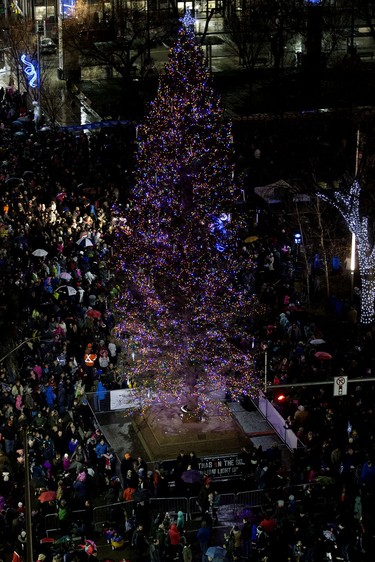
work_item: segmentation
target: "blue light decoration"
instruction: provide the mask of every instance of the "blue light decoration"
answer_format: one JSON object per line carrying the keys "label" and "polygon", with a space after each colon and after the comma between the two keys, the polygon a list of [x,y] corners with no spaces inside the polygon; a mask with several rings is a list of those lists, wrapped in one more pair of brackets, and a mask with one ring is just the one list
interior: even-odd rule
{"label": "blue light decoration", "polygon": [[214,217],[210,226],[210,230],[212,233],[216,233],[218,240],[216,243],[216,248],[219,252],[223,252],[226,248],[225,243],[228,236],[227,230],[225,225],[231,221],[231,217],[230,213],[223,213],[218,217]]}
{"label": "blue light decoration", "polygon": [[63,16],[70,17],[68,16],[73,16],[75,12],[76,0],[60,0],[60,15]]}
{"label": "blue light decoration", "polygon": [[188,6],[184,15],[180,20],[182,24],[186,29],[190,28],[194,28],[195,24],[195,19],[192,15],[190,9]]}
{"label": "blue light decoration", "polygon": [[27,78],[28,84],[31,88],[36,88],[38,84],[38,74],[37,67],[35,64],[28,60],[25,54],[24,54],[22,55],[21,55],[20,59],[23,65],[23,70]]}

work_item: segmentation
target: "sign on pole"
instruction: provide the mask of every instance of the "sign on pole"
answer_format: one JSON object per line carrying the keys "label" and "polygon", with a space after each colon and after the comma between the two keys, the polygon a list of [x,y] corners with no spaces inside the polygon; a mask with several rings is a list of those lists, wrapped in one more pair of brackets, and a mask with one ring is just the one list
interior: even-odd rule
{"label": "sign on pole", "polygon": [[334,384],[333,395],[336,396],[342,396],[347,395],[347,390],[348,376],[343,376],[342,375],[334,377]]}

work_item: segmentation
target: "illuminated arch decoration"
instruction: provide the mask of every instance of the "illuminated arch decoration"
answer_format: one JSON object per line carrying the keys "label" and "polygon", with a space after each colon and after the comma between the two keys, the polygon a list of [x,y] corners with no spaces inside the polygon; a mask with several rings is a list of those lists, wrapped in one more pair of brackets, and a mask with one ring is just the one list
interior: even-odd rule
{"label": "illuminated arch decoration", "polygon": [[23,54],[20,58],[23,65],[23,70],[27,78],[28,84],[31,88],[37,88],[38,82],[38,75],[37,66],[35,65],[25,57],[27,56]]}

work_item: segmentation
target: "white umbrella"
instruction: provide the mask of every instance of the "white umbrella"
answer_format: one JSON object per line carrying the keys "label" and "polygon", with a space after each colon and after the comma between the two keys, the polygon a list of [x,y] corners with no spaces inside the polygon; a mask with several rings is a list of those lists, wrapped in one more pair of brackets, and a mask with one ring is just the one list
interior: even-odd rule
{"label": "white umbrella", "polygon": [[66,289],[67,291],[68,296],[72,296],[77,294],[77,290],[73,287],[71,286],[65,285],[63,286],[58,288],[57,290],[59,290]]}
{"label": "white umbrella", "polygon": [[326,341],[322,339],[318,338],[316,339],[310,340],[310,344],[315,345],[321,345],[326,343]]}
{"label": "white umbrella", "polygon": [[66,272],[62,272],[60,276],[60,278],[65,280],[70,281],[72,279],[72,275],[70,273]]}
{"label": "white umbrella", "polygon": [[46,250],[42,249],[36,249],[33,253],[32,251],[32,255],[38,257],[44,257],[49,253]]}
{"label": "white umbrella", "polygon": [[82,247],[90,247],[94,246],[93,242],[86,236],[84,237],[82,237],[78,240],[77,240],[76,244]]}

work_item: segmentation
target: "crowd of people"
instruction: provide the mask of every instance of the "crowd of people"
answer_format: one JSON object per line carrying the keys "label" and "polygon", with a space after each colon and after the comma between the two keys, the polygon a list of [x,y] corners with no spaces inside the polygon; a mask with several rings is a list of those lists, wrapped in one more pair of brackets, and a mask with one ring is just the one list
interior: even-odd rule
{"label": "crowd of people", "polygon": [[[127,546],[136,561],[184,560],[239,559],[318,562],[325,559],[364,560],[374,547],[375,524],[370,511],[375,495],[374,386],[359,382],[347,397],[333,398],[327,387],[301,387],[287,393],[280,409],[288,426],[296,433],[302,445],[286,466],[278,448],[243,450],[244,476],[250,487],[267,491],[267,512],[247,505],[215,551],[218,536],[215,529],[220,523],[220,485],[202,474],[195,487],[184,487],[179,478],[184,470],[198,470],[194,454],[176,458],[173,487],[161,467],[150,467],[140,455],[127,452],[121,463],[93,418],[85,394],[93,390],[99,405],[108,389],[130,386],[119,365],[123,352],[114,340],[114,303],[118,290],[111,266],[111,236],[115,225],[112,207],[126,197],[135,133],[125,127],[90,135],[56,131],[31,131],[19,136],[10,128],[2,128],[0,154],[0,317],[3,341],[3,359],[0,364],[0,557],[17,561],[26,557],[26,530],[24,476],[26,442],[29,450],[34,548],[40,548],[39,562],[56,555],[68,562],[75,557],[98,556],[96,544],[100,538],[116,549]],[[272,227],[273,236],[262,236],[268,225],[259,226],[259,241],[245,250],[244,280],[271,312],[267,327],[259,327],[259,338],[268,343],[274,385],[300,383],[341,373],[355,377],[373,372],[373,329],[361,334],[354,313],[341,332],[332,333],[326,319],[312,317],[305,311],[303,294],[293,285],[298,256],[290,247],[290,235],[280,222]],[[198,529],[193,531],[182,512],[151,515],[148,499],[181,493],[182,488],[185,494],[197,495],[201,514]],[[52,514],[57,517],[60,536],[78,537],[75,549],[68,540],[57,545],[54,551],[45,539],[45,519]],[[109,506],[105,529],[96,529],[93,509],[98,503]],[[288,486],[304,485],[302,499],[286,493]],[[324,363],[315,356],[319,349],[333,356]],[[6,103],[12,104],[13,93],[7,92]],[[22,350],[21,364],[15,359]],[[130,503],[116,508],[119,501]],[[275,391],[268,396],[275,402]]]}
{"label": "crowd of people", "polygon": [[[126,386],[117,363],[120,350],[114,340],[113,330],[114,324],[113,303],[117,290],[110,264],[112,256],[110,239],[113,226],[112,206],[118,204],[126,192],[127,172],[133,153],[133,131],[123,127],[89,136],[84,133],[75,135],[65,130],[36,132],[32,129],[19,136],[11,126],[0,129],[1,140],[0,157],[0,317],[2,336],[2,358],[0,366],[0,549],[2,557],[13,553],[25,557],[25,444],[29,451],[34,546],[45,537],[44,517],[52,512],[56,514],[63,534],[71,532],[71,512],[77,509],[84,510],[82,537],[91,538],[93,502],[97,496],[108,494],[117,485],[116,456],[92,418],[85,393],[93,390],[99,398],[106,388]],[[12,93],[7,92],[5,102],[18,108]],[[37,500],[44,491],[52,492],[53,500]]]}

